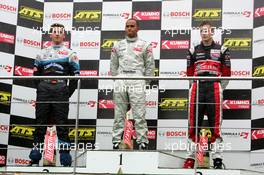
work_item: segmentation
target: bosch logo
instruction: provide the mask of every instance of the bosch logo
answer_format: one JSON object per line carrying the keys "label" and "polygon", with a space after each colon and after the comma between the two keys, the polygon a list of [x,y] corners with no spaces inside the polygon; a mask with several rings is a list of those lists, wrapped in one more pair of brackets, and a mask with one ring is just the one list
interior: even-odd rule
{"label": "bosch logo", "polygon": [[0,5],[0,10],[4,10],[10,12],[16,12],[17,10],[17,8],[9,5],[1,4]]}
{"label": "bosch logo", "polygon": [[80,42],[80,47],[99,47],[99,42]]}
{"label": "bosch logo", "polygon": [[30,164],[30,160],[23,159],[17,158],[15,160],[15,164],[25,165],[26,164]]}
{"label": "bosch logo", "polygon": [[23,39],[23,44],[36,47],[41,47],[41,43],[40,42],[28,39]]}

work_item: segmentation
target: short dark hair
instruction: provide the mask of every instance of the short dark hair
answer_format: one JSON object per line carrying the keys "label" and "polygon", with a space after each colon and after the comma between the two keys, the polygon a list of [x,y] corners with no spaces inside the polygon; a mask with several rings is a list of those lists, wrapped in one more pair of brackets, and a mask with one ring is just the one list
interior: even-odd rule
{"label": "short dark hair", "polygon": [[127,22],[131,20],[135,21],[138,28],[139,26],[139,21],[134,18],[129,18],[127,21]]}
{"label": "short dark hair", "polygon": [[202,21],[199,26],[200,27],[204,27],[202,26],[208,25],[212,27],[213,27],[212,23],[209,21]]}
{"label": "short dark hair", "polygon": [[53,32],[53,28],[58,27],[63,29],[64,31],[65,28],[63,24],[55,23],[51,25],[50,28],[49,32],[52,33]]}

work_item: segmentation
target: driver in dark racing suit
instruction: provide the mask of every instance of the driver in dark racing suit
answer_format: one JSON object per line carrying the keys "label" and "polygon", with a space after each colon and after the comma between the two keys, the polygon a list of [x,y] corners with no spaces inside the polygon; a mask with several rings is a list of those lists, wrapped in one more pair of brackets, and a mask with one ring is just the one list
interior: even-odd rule
{"label": "driver in dark racing suit", "polygon": [[[197,96],[196,91],[198,86],[199,88],[198,103],[198,126],[201,128],[205,113],[208,117],[209,127],[211,127],[211,131],[212,135],[211,139],[212,147],[212,156],[214,164],[214,168],[218,169],[222,168],[222,158],[220,145],[222,141],[220,130],[222,115],[222,89],[226,89],[225,88],[229,82],[225,80],[223,81],[207,80],[200,80],[198,85],[196,80],[191,84],[189,106],[189,130],[188,149],[187,158],[184,164],[184,168],[194,168],[195,150],[196,146],[194,142],[199,141],[199,135],[197,139],[195,130],[196,124],[196,100]],[[187,57],[187,76],[215,76],[213,77],[225,76],[229,77],[231,73],[230,55],[229,50],[225,47],[215,43],[212,37],[214,32],[211,23],[205,21],[200,25],[200,29],[202,41],[201,43],[193,48],[189,49]],[[199,127],[198,132],[199,134],[200,129]]]}
{"label": "driver in dark racing suit", "polygon": [[[44,140],[44,136],[46,132],[46,127],[48,124],[48,117],[52,114],[53,118],[52,119],[56,125],[60,125],[56,127],[60,151],[60,161],[61,165],[66,166],[71,166],[72,159],[70,154],[70,142],[67,127],[61,125],[66,125],[67,123],[69,107],[69,99],[74,92],[76,88],[77,84],[77,80],[69,80],[69,86],[67,80],[59,80],[54,79],[50,80],[34,80],[37,91],[37,99],[35,115],[36,115],[36,124],[42,126],[37,126],[33,134],[34,138],[33,145],[34,143],[34,147],[30,153],[31,165],[36,164],[38,165],[41,158],[41,154],[40,145]],[[53,44],[49,47],[42,50],[40,54],[38,54],[34,64],[34,76],[56,76],[79,75],[79,61],[76,53],[69,49],[63,45],[63,41],[65,36],[64,31],[64,26],[60,24],[53,24],[50,31]]]}

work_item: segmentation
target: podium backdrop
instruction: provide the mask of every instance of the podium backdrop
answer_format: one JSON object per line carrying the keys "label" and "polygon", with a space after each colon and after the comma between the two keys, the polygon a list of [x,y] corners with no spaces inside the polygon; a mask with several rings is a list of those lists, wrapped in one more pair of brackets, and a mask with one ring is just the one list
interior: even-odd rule
{"label": "podium backdrop", "polygon": [[[186,52],[190,45],[200,42],[198,26],[202,20],[210,20],[216,27],[215,41],[230,48],[231,52],[232,76],[237,77],[264,76],[264,1],[259,0],[152,0],[46,0],[0,0],[0,76],[30,76],[33,72],[33,62],[37,53],[43,48],[47,47],[51,44],[47,30],[51,23],[63,23],[68,31],[65,44],[77,52],[80,60],[81,75],[86,76],[109,75],[110,52],[114,42],[123,38],[126,19],[133,17],[139,20],[140,28],[139,37],[151,43],[153,47],[156,66],[156,75],[163,76],[181,76],[185,74],[186,66]],[[34,121],[36,90],[32,87],[32,81],[0,80],[0,165],[21,165],[29,163],[28,154],[32,145],[32,133],[35,128],[30,126]],[[241,151],[264,152],[264,130],[255,130],[250,128],[264,128],[264,81],[231,81],[224,93],[223,110],[223,128],[237,128],[235,129],[223,129],[222,134],[226,143],[230,143],[233,151]],[[152,88],[147,91],[147,112],[146,116],[149,128],[150,149],[183,149],[176,146],[186,144],[187,128],[188,81],[160,81],[152,83]],[[111,138],[111,131],[113,122],[114,106],[112,99],[112,88],[113,82],[109,80],[95,80],[91,81],[82,81],[81,92],[80,117],[80,129],[78,133],[80,142],[90,145],[90,149],[112,149]],[[251,166],[263,166],[263,157],[253,153]],[[70,104],[69,123],[74,124],[76,116],[76,104]],[[75,131],[73,126],[69,128],[70,139],[74,140]],[[76,90],[70,101],[76,103],[77,97]]]}

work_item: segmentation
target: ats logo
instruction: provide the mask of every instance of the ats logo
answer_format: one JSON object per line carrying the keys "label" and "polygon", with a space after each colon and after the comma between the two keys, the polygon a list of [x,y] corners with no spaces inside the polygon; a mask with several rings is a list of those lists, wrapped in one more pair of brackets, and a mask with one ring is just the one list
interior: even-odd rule
{"label": "ats logo", "polygon": [[40,9],[36,9],[29,7],[25,6],[21,6],[19,12],[20,17],[23,18],[31,20],[38,22],[42,22],[43,20],[43,11],[39,10]]}
{"label": "ats logo", "polygon": [[264,65],[262,65],[254,68],[254,72],[252,76],[255,77],[263,77],[264,75]]}
{"label": "ats logo", "polygon": [[28,126],[16,125],[12,125],[10,128],[10,133],[12,137],[16,137],[26,139],[33,140],[33,133],[35,130],[35,128],[33,127]]}
{"label": "ats logo", "polygon": [[16,7],[4,4],[0,4],[0,10],[3,11],[14,13],[16,13],[17,9]]}
{"label": "ats logo", "polygon": [[224,46],[229,48],[231,50],[242,50],[249,51],[251,50],[251,46],[252,40],[251,38],[225,38],[224,40],[224,44],[223,44]]}
{"label": "ats logo", "polygon": [[11,102],[11,93],[10,92],[0,91],[0,104],[7,105],[9,106]]}
{"label": "ats logo", "polygon": [[[93,140],[95,139],[95,135],[96,131],[95,128],[80,128],[77,130],[78,140]],[[70,128],[69,130],[69,134],[68,134],[71,140],[74,140],[76,132],[76,129],[74,128]]]}
{"label": "ats logo", "polygon": [[102,47],[104,51],[108,51],[111,50],[115,42],[119,41],[121,39],[104,39],[102,44],[101,47],[101,49]]}
{"label": "ats logo", "polygon": [[217,8],[213,9],[195,9],[195,11],[193,17],[193,19],[194,17],[196,21],[207,20],[215,21],[217,20],[221,20],[221,16],[222,10]]}
{"label": "ats logo", "polygon": [[3,70],[8,73],[11,73],[12,69],[13,69],[12,66],[8,65],[1,65],[0,63],[0,70]]}
{"label": "ats logo", "polygon": [[101,20],[102,12],[98,10],[90,10],[90,11],[83,10],[81,11],[76,11],[74,17],[73,17],[76,23],[77,22],[100,22]]}
{"label": "ats logo", "polygon": [[144,21],[153,20],[160,20],[160,11],[137,11],[133,13],[133,18],[139,20],[146,20]]}
{"label": "ats logo", "polygon": [[255,13],[254,17],[256,18],[264,16],[264,5],[263,7],[257,8],[255,9]]}
{"label": "ats logo", "polygon": [[11,44],[14,44],[15,42],[15,38],[14,40],[15,36],[10,34],[9,34],[1,32],[0,33],[0,42]]}
{"label": "ats logo", "polygon": [[159,108],[163,111],[186,111],[187,109],[188,103],[188,99],[186,98],[161,98],[161,103],[160,101]]}

